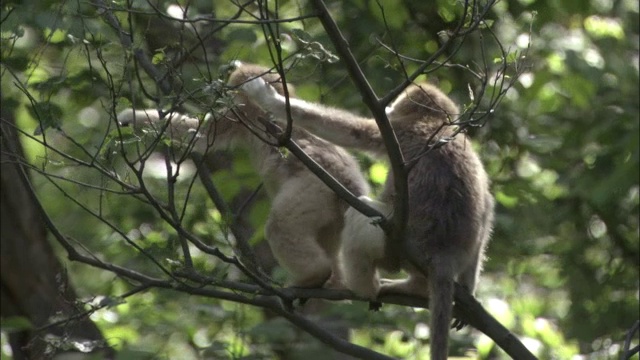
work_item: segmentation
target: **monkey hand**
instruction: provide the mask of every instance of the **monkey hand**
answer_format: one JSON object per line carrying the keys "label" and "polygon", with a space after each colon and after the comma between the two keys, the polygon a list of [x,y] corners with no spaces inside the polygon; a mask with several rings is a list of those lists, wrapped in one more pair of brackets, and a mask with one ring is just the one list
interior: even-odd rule
{"label": "monkey hand", "polygon": [[243,83],[240,88],[247,96],[250,100],[263,109],[263,110],[276,113],[282,108],[285,102],[285,98],[277,92],[277,90],[263,79],[259,77]]}
{"label": "monkey hand", "polygon": [[147,110],[143,110],[125,109],[117,115],[117,121],[119,125],[124,127],[133,126],[137,123],[141,123],[143,124],[151,122],[153,118],[158,118],[157,111],[151,109]]}

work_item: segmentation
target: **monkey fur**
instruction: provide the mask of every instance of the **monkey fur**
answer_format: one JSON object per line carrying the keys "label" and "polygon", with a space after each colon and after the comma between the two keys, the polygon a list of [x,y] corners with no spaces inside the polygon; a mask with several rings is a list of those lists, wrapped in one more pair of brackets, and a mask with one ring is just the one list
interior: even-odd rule
{"label": "monkey fur", "polygon": [[[266,191],[271,200],[271,206],[265,228],[265,236],[276,259],[290,276],[290,285],[298,287],[342,287],[338,263],[338,252],[340,245],[340,234],[344,224],[344,212],[349,206],[293,156],[283,156],[279,149],[261,139],[269,136],[263,123],[259,122],[259,117],[267,118],[265,112],[247,100],[243,92],[237,92],[234,99],[234,106],[223,114],[207,115],[214,118],[204,124],[196,118],[176,113],[169,113],[161,119],[156,109],[138,110],[128,109],[118,114],[118,121],[124,125],[132,124],[136,127],[161,129],[169,122],[165,130],[169,138],[187,143],[194,141],[194,151],[204,152],[210,147],[217,149],[240,147],[248,149],[253,165],[263,180]],[[357,161],[345,150],[313,135],[301,128],[293,128],[292,138],[306,153],[354,194],[363,195],[369,192],[368,184],[361,173]],[[263,67],[249,64],[241,64],[231,74],[227,85],[233,89],[254,78],[262,78],[280,93],[284,93],[280,76]]]}
{"label": "monkey fur", "polygon": [[[387,115],[396,134],[405,162],[413,164],[408,173],[408,214],[405,244],[402,240],[388,238],[376,223],[352,208],[346,210],[340,257],[343,279],[347,287],[357,294],[373,300],[381,293],[404,293],[429,297],[431,314],[431,360],[445,360],[448,352],[448,333],[452,318],[454,281],[458,282],[473,294],[481,271],[486,246],[491,233],[494,215],[494,201],[489,189],[490,181],[479,158],[472,148],[472,144],[464,134],[454,134],[453,120],[459,115],[458,107],[440,90],[429,84],[411,84],[387,109]],[[290,99],[290,111],[294,126],[301,126],[312,133],[337,145],[366,151],[380,157],[386,157],[387,153],[380,131],[372,119],[358,116],[346,111],[296,99]],[[287,119],[285,97],[259,78],[243,84],[242,89],[250,99],[282,123]],[[394,196],[393,173],[389,173],[380,199],[359,198],[388,216],[392,214]],[[378,269],[394,272],[404,269],[409,276],[402,280],[379,279]],[[409,249],[420,259],[421,269],[416,268],[405,249]],[[448,144],[431,148],[429,143],[449,138]]]}

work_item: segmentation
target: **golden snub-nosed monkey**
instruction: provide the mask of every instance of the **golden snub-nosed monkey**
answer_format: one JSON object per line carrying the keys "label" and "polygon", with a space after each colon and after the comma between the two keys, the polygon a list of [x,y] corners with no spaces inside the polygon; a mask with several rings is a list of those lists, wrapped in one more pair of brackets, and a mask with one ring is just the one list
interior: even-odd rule
{"label": "golden snub-nosed monkey", "polygon": [[[374,299],[381,293],[407,293],[429,296],[431,313],[431,360],[446,360],[448,349],[448,331],[451,324],[454,281],[458,281],[473,294],[481,270],[486,245],[492,229],[494,201],[489,189],[489,179],[467,136],[454,133],[455,129],[450,124],[460,114],[457,107],[440,89],[428,84],[411,84],[387,109],[387,114],[398,140],[405,160],[413,164],[408,174],[408,216],[405,240],[388,238],[375,222],[351,208],[346,212],[341,251],[341,262],[343,279],[347,287],[359,295]],[[387,154],[380,131],[373,120],[355,115],[346,111],[292,98],[290,102],[290,111],[294,126],[299,126],[322,138],[340,146],[367,151],[385,158]],[[278,121],[285,122],[287,116],[284,96],[261,78],[243,84],[242,89],[256,105],[273,114]],[[383,191],[378,201],[360,197],[385,215],[389,215],[393,207],[394,195],[393,174],[389,174]],[[379,280],[378,269],[395,272],[403,269],[409,274],[405,280]],[[405,249],[412,249],[425,267],[419,270],[410,261]],[[428,142],[453,137],[446,145],[430,148]]]}
{"label": "golden snub-nosed monkey", "polygon": [[[117,116],[121,124],[133,124],[138,127],[161,129],[163,124],[169,122],[166,132],[173,139],[177,138],[185,142],[195,140],[194,150],[204,152],[210,145],[214,148],[237,147],[242,146],[249,150],[252,162],[262,179],[272,203],[265,229],[265,236],[277,261],[290,275],[291,285],[301,287],[341,287],[341,281],[338,263],[338,252],[340,245],[340,235],[344,225],[344,212],[349,206],[293,156],[283,156],[279,149],[266,143],[255,135],[268,136],[265,126],[258,118],[266,118],[265,112],[248,100],[242,91],[235,95],[233,108],[221,114],[209,114],[210,120],[203,124],[197,118],[172,112],[160,119],[158,111],[153,109],[141,110],[126,109]],[[292,138],[306,153],[355,195],[360,196],[369,192],[368,184],[361,174],[358,163],[347,151],[300,128],[293,128]],[[260,78],[282,94],[283,88],[280,76],[261,66],[246,64],[238,64],[236,70],[231,73],[228,85],[233,89],[255,78]]]}

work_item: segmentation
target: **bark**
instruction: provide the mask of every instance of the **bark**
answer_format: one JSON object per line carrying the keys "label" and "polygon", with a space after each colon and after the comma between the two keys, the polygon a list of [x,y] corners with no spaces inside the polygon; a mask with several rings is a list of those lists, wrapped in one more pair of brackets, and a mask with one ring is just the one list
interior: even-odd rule
{"label": "bark", "polygon": [[[32,191],[28,184],[28,176],[22,164],[24,159],[17,133],[11,107],[4,103],[1,110],[1,130],[0,145],[1,149],[0,176],[0,293],[1,302],[0,312],[3,322],[10,318],[21,317],[26,318],[31,324],[31,328],[9,333],[9,339],[14,359],[46,359],[66,351],[78,351],[72,346],[82,344],[96,347],[91,353],[100,353],[106,358],[113,358],[114,350],[107,346],[99,329],[87,316],[64,324],[38,330],[49,323],[54,316],[58,319],[71,317],[83,311],[77,304],[75,291],[69,284],[63,267],[56,257],[53,248],[47,240],[47,232]],[[51,339],[63,340],[62,346],[71,348],[63,349],[52,346]]]}

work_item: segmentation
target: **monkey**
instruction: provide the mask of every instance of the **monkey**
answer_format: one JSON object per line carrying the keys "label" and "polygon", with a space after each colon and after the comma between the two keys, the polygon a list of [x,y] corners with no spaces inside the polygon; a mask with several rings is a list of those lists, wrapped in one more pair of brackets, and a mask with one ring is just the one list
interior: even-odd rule
{"label": "monkey", "polygon": [[[349,206],[299,161],[295,156],[284,156],[278,148],[264,141],[268,135],[265,126],[258,118],[267,116],[263,111],[248,100],[242,92],[235,91],[233,106],[220,114],[207,114],[210,119],[205,125],[195,117],[172,112],[162,118],[156,109],[141,110],[126,109],[116,117],[120,124],[131,124],[159,129],[168,121],[166,132],[170,139],[193,144],[194,151],[204,152],[209,147],[216,149],[243,147],[248,149],[253,164],[262,180],[271,204],[265,227],[265,237],[278,263],[288,274],[290,286],[306,288],[326,287],[331,288],[342,288],[338,255],[340,235],[344,222],[343,214]],[[369,185],[362,174],[355,158],[345,150],[300,128],[292,128],[292,138],[306,153],[354,194],[363,195],[369,193]],[[261,78],[284,95],[284,89],[280,76],[261,66],[237,62],[229,77],[227,86],[233,89],[254,78]]]}
{"label": "monkey", "polygon": [[[343,281],[347,288],[359,295],[374,301],[380,294],[399,293],[428,297],[430,302],[431,360],[445,360],[448,352],[448,333],[452,318],[452,308],[455,280],[473,294],[479,278],[494,220],[494,200],[489,189],[491,181],[465,133],[455,134],[454,119],[461,114],[456,104],[437,87],[426,83],[409,85],[385,110],[393,128],[406,164],[411,164],[407,174],[408,194],[408,213],[405,240],[389,238],[375,222],[351,207],[346,211],[340,254]],[[289,103],[290,113],[294,126],[299,126],[322,138],[342,147],[361,150],[383,158],[388,155],[380,131],[373,119],[359,116],[343,110],[292,98]],[[242,89],[253,102],[282,122],[287,122],[287,111],[284,96],[259,78],[242,85]],[[378,200],[363,196],[359,198],[378,210],[385,216],[391,216],[395,199],[393,171],[390,171]],[[408,277],[398,280],[379,279],[378,269],[390,272],[406,271]],[[441,139],[445,139],[448,143],[430,147]],[[410,261],[410,256],[420,261]]]}

